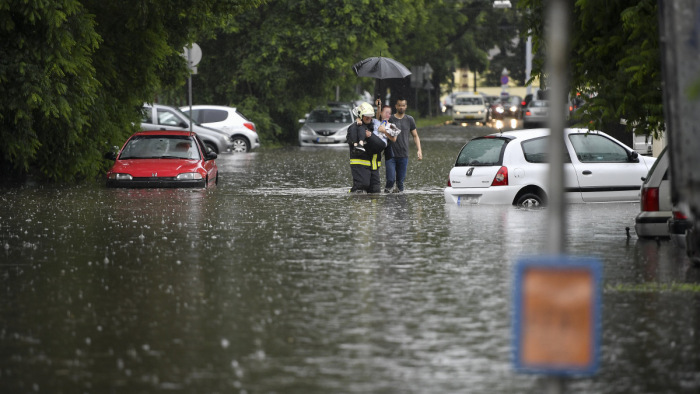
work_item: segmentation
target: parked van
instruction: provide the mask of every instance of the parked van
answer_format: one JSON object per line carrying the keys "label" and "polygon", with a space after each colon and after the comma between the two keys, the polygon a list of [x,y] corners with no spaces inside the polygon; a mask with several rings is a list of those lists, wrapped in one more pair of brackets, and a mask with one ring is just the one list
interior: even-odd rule
{"label": "parked van", "polygon": [[478,122],[485,123],[486,120],[487,110],[483,96],[472,93],[463,93],[455,96],[453,102],[452,114],[454,122]]}

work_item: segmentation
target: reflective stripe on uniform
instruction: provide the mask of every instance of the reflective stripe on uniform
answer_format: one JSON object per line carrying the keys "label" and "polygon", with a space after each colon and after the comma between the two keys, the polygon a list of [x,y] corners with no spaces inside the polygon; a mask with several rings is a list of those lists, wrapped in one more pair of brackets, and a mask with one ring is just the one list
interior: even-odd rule
{"label": "reflective stripe on uniform", "polygon": [[350,162],[351,165],[355,165],[372,166],[371,162],[369,160],[357,159],[351,159]]}
{"label": "reflective stripe on uniform", "polygon": [[378,154],[374,154],[372,158],[372,168],[373,170],[377,170],[380,165],[381,165],[381,161],[379,161],[379,165],[378,166],[377,160]]}

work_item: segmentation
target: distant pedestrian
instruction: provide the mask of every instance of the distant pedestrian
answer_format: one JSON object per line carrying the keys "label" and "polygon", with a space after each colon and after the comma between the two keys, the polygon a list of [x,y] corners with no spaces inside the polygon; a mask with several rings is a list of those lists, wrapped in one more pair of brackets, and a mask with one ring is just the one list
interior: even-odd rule
{"label": "distant pedestrian", "polygon": [[[397,126],[396,127],[403,131],[397,135],[395,142],[389,142],[390,152],[391,157],[388,158],[385,150],[386,178],[385,193],[396,192],[403,192],[408,165],[409,151],[409,134],[413,136],[413,140],[417,148],[417,156],[418,160],[422,160],[422,150],[414,118],[406,113],[407,103],[407,99],[401,98],[395,104],[396,113],[390,117],[389,121]],[[396,189],[393,188],[396,183]]]}

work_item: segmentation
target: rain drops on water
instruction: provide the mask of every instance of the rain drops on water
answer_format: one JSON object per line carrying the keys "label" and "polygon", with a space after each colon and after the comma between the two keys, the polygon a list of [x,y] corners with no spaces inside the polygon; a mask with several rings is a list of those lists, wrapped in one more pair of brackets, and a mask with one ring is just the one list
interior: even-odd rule
{"label": "rain drops on water", "polygon": [[229,340],[225,338],[222,338],[221,341],[221,347],[224,349],[228,348],[230,344]]}

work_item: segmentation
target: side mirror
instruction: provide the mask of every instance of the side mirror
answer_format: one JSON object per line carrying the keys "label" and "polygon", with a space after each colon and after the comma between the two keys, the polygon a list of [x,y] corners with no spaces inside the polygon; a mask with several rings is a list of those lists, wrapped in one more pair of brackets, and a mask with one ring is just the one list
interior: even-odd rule
{"label": "side mirror", "polygon": [[189,125],[186,122],[182,121],[180,122],[179,122],[177,126],[181,128],[188,129],[189,129]]}
{"label": "side mirror", "polygon": [[216,152],[212,151],[208,151],[205,155],[205,160],[207,161],[216,159],[218,156]]}
{"label": "side mirror", "polygon": [[635,162],[635,163],[639,162],[638,156],[640,155],[635,151],[631,151],[633,152],[629,152],[628,155],[630,162]]}
{"label": "side mirror", "polygon": [[299,119],[298,123],[303,124],[305,123],[306,119]]}
{"label": "side mirror", "polygon": [[111,151],[105,153],[103,157],[106,159],[111,160],[116,160],[119,151],[119,147],[115,146],[113,146]]}

